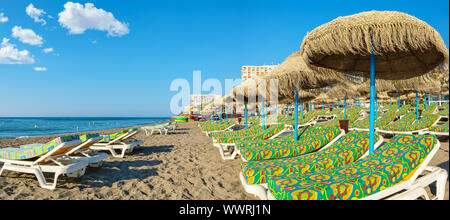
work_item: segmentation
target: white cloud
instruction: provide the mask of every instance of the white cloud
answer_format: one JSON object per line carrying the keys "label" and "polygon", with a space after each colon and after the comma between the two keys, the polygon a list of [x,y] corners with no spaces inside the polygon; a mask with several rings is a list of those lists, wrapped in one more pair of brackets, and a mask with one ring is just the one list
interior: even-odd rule
{"label": "white cloud", "polygon": [[32,45],[36,45],[41,46],[43,42],[42,40],[43,40],[41,36],[37,35],[33,30],[29,29],[23,29],[19,26],[14,26],[12,30],[12,36],[20,40],[21,42],[26,43]]}
{"label": "white cloud", "polygon": [[33,4],[31,2],[26,8],[26,12],[30,17],[34,19],[34,21],[38,23],[42,23],[43,26],[44,24],[45,26],[46,22],[44,19],[40,18],[47,13],[44,10],[35,8]]}
{"label": "white cloud", "polygon": [[45,67],[34,67],[34,70],[37,71],[47,71],[47,68]]}
{"label": "white cloud", "polygon": [[9,43],[9,39],[7,38],[3,38],[0,48],[0,64],[30,64],[34,63],[34,59],[27,50],[25,50],[19,51],[13,44]]}
{"label": "white cloud", "polygon": [[90,29],[102,31],[107,31],[107,36],[122,36],[129,33],[128,23],[124,23],[120,22],[114,17],[112,13],[105,11],[106,10],[96,8],[93,3],[87,3],[83,6],[82,4],[70,2],[67,2],[64,6],[64,10],[58,14],[59,18],[58,20],[61,26],[65,28],[69,29],[69,33],[74,34],[81,34]]}
{"label": "white cloud", "polygon": [[44,51],[44,53],[47,53],[45,54],[52,52],[53,52],[54,49],[52,48],[46,48],[42,51]]}
{"label": "white cloud", "polygon": [[8,17],[5,16],[4,13],[0,13],[0,23],[4,23],[8,21]]}

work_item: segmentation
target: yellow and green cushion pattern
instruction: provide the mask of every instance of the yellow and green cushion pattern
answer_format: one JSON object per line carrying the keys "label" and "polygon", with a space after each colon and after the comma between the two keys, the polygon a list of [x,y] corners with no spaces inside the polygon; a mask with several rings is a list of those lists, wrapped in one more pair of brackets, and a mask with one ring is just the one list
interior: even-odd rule
{"label": "yellow and green cushion pattern", "polygon": [[[369,133],[367,132],[351,131],[334,143],[333,145],[322,151],[316,152],[306,155],[282,159],[246,162],[241,165],[241,169],[244,176],[249,184],[259,184],[266,183],[269,177],[275,175],[286,175],[316,171],[345,165],[353,162],[359,159],[369,148]],[[379,140],[379,135],[375,132],[375,141]]]}
{"label": "yellow and green cushion pattern", "polygon": [[212,131],[216,131],[223,130],[233,125],[234,123],[232,121],[228,121],[228,123],[225,121],[221,123],[220,122],[216,123],[209,123],[201,125],[201,130],[204,131],[208,131],[206,132]]}
{"label": "yellow and green cushion pattern", "polygon": [[[386,112],[381,114],[381,118],[375,121],[375,127],[385,126],[396,118],[396,114],[394,113],[398,110],[395,108],[387,108],[387,110]],[[354,123],[353,126],[355,128],[369,129],[369,120],[370,118],[368,114],[365,118],[361,120]]]}
{"label": "yellow and green cushion pattern", "polygon": [[333,115],[337,115],[343,112],[344,110],[344,108],[335,108],[331,111],[329,111],[324,114],[325,115],[329,116]]}
{"label": "yellow and green cushion pattern", "polygon": [[280,124],[275,125],[268,126],[268,128],[263,131],[264,130],[259,131],[259,132],[252,135],[247,136],[235,137],[229,137],[221,138],[217,139],[217,143],[235,143],[241,141],[247,141],[264,140],[269,138],[280,132],[284,129],[284,125]]}
{"label": "yellow and green cushion pattern", "polygon": [[425,110],[423,110],[422,114],[432,114],[437,110],[435,109],[439,106],[438,105],[437,103],[434,103],[428,106],[427,107]]}
{"label": "yellow and green cushion pattern", "polygon": [[381,128],[382,130],[393,131],[406,131],[407,128],[408,130],[408,127],[412,126],[412,125],[416,119],[416,113],[414,112],[410,112],[408,113],[400,119],[385,126],[382,126]]}
{"label": "yellow and green cushion pattern", "polygon": [[262,127],[258,125],[254,125],[246,129],[244,129],[236,131],[226,132],[220,132],[212,133],[210,136],[214,138],[233,137],[245,136],[248,134],[253,134],[258,131],[262,130]]}
{"label": "yellow and green cushion pattern", "polygon": [[104,135],[102,139],[98,141],[100,142],[98,143],[106,143],[111,141],[123,135],[124,133],[124,131],[120,131],[109,135]]}
{"label": "yellow and green cushion pattern", "polygon": [[436,114],[431,114],[427,115],[424,115],[419,121],[415,121],[412,126],[407,127],[407,129],[405,130],[411,131],[415,131],[431,127],[431,126],[439,120],[440,116],[439,116]]}
{"label": "yellow and green cushion pattern", "polygon": [[405,115],[411,107],[411,105],[407,104],[402,106],[401,106],[399,110],[395,113],[397,117],[398,116]]}
{"label": "yellow and green cushion pattern", "polygon": [[101,136],[97,133],[93,134],[86,134],[79,137],[79,139],[83,142],[84,142],[92,138],[95,138]]}
{"label": "yellow and green cushion pattern", "polygon": [[444,106],[444,109],[438,112],[440,113],[437,113],[441,116],[447,116],[448,118],[449,114],[449,105],[450,104],[446,103],[442,106]]}
{"label": "yellow and green cushion pattern", "polygon": [[[237,141],[236,144],[236,149],[240,150],[246,148],[252,148],[270,146],[275,146],[283,143],[284,142],[293,142],[294,136],[293,132],[291,132],[291,134],[273,139],[260,140],[256,141]],[[299,135],[299,141],[306,141],[310,139],[312,134],[321,134],[325,132],[325,130],[323,129],[318,129],[312,126],[309,126],[302,129],[304,130],[300,130]]]}
{"label": "yellow and green cushion pattern", "polygon": [[[341,120],[345,119],[345,111],[344,111],[338,115],[337,116],[336,118],[330,121],[324,122],[326,123],[316,124],[316,126],[327,128],[328,127],[339,127],[339,120]],[[347,111],[347,118],[349,121],[349,125],[352,125],[354,122],[359,116],[359,114],[362,109],[363,108],[348,108]]]}
{"label": "yellow and green cushion pattern", "polygon": [[247,148],[240,149],[241,156],[247,161],[252,161],[269,160],[285,158],[294,157],[313,152],[321,148],[331,142],[335,138],[339,135],[340,131],[338,128],[330,128],[325,132],[321,134],[315,135],[311,135],[305,138],[309,139],[301,140],[296,142],[290,141],[282,142],[275,146],[261,146],[257,147]]}
{"label": "yellow and green cushion pattern", "polygon": [[0,149],[0,158],[4,159],[15,160],[22,160],[31,159],[46,154],[57,146],[63,143],[75,140],[79,138],[76,134],[75,136],[63,136],[55,139],[45,144],[33,144],[23,145],[18,148],[4,148]]}
{"label": "yellow and green cushion pattern", "polygon": [[379,148],[372,154],[360,160],[345,166],[329,169],[293,175],[273,175],[268,182],[269,189],[273,196],[280,200],[352,200],[364,198],[410,178],[414,171],[423,161],[438,141],[435,136],[426,135],[422,136],[406,135],[400,135],[395,137],[388,143]]}
{"label": "yellow and green cushion pattern", "polygon": [[434,132],[444,133],[447,132],[448,134],[449,130],[449,123],[447,120],[447,122],[443,124],[438,126],[434,126],[429,128],[429,131]]}

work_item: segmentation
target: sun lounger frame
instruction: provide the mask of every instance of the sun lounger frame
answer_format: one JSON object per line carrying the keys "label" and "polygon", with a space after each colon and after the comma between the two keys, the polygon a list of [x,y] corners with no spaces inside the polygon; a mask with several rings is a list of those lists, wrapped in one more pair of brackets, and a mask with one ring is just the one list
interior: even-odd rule
{"label": "sun lounger frame", "polygon": [[[444,169],[437,167],[428,166],[429,163],[438,151],[440,147],[440,143],[437,139],[437,143],[435,146],[425,159],[419,166],[414,173],[411,178],[405,181],[401,182],[374,194],[360,200],[379,200],[383,199],[390,200],[394,200],[415,199],[420,197],[424,197],[425,199],[429,199],[428,195],[426,194],[425,187],[429,186],[431,183],[436,182],[436,195],[431,198],[433,200],[443,200],[445,195],[445,188],[448,174]],[[267,198],[272,200],[276,199],[268,189]],[[430,172],[420,177],[419,177],[424,171]]]}
{"label": "sun lounger frame", "polygon": [[[268,184],[267,183],[259,184],[249,184],[244,176],[242,172],[240,172],[240,179],[243,187],[246,192],[260,198],[262,200],[266,200],[270,199],[271,194],[268,188]],[[375,150],[383,144],[384,140],[384,139],[380,134],[379,136],[379,140],[375,143],[374,148]],[[369,151],[367,150],[365,154],[364,154],[358,159],[361,159],[369,155]],[[321,151],[326,149],[325,147],[318,150]],[[332,145],[326,145],[327,148]],[[309,154],[304,154],[307,155]]]}
{"label": "sun lounger frame", "polygon": [[[96,143],[90,147],[90,149],[100,151],[109,151],[113,157],[123,158],[124,157],[126,153],[130,153],[137,147],[144,142],[140,141],[136,141],[131,143],[127,143],[121,142],[124,140],[132,136],[133,136],[139,132],[139,130],[134,131],[126,133],[107,143]],[[117,154],[116,150],[118,150],[122,153],[118,154]]]}
{"label": "sun lounger frame", "polygon": [[[78,177],[84,175],[88,162],[84,160],[79,160],[68,157],[65,156],[64,148],[68,148],[66,151],[74,147],[82,141],[79,140],[74,140],[60,144],[50,151],[43,155],[38,159],[34,161],[14,160],[4,159],[0,159],[0,162],[4,163],[0,171],[0,176],[5,170],[31,174],[35,175],[41,187],[46,189],[53,190],[56,188],[58,177],[61,175],[66,175],[70,177]],[[54,173],[53,183],[48,183],[43,173]],[[52,154],[59,153],[56,155]]]}

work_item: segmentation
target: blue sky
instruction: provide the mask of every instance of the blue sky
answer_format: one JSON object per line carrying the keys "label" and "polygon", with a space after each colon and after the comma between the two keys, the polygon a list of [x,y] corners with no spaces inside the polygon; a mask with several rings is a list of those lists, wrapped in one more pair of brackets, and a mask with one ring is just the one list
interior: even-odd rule
{"label": "blue sky", "polygon": [[[68,0],[0,0],[0,42],[4,37],[20,51],[27,50],[34,60],[33,64],[0,64],[0,116],[170,116],[169,101],[176,92],[169,92],[170,83],[177,78],[192,80],[192,71],[202,70],[203,78],[216,78],[220,80],[240,77],[240,66],[248,65],[279,64],[290,54],[298,49],[305,34],[316,27],[337,17],[370,10],[394,10],[404,12],[422,19],[440,32],[448,47],[449,31],[449,1],[443,1],[319,1],[247,1],[243,0],[215,1],[116,1],[112,0],[72,1],[83,5],[89,2],[96,8],[112,13],[116,25],[114,30],[107,30],[88,24],[86,30],[76,30],[73,26],[81,24],[61,24],[59,16]],[[12,35],[14,26],[31,30],[43,39],[33,45]],[[31,2],[36,9],[44,10],[46,14],[37,17],[37,22],[25,11]],[[45,67],[47,71],[36,71],[35,67]],[[53,48],[53,52],[45,53],[45,48]],[[9,18],[2,23],[2,16]]]}

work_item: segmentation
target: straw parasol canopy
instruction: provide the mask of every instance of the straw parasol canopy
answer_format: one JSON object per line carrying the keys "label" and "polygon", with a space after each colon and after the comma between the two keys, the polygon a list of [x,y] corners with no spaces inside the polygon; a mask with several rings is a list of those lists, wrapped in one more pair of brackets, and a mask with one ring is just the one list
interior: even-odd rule
{"label": "straw parasol canopy", "polygon": [[441,88],[440,94],[444,95],[448,95],[449,93],[449,86],[447,82],[446,84],[444,84]]}
{"label": "straw parasol canopy", "polygon": [[441,86],[441,84],[438,79],[435,78],[434,74],[427,74],[420,76],[409,79],[394,81],[393,84],[396,90],[402,92],[400,93],[419,92],[426,92],[439,91]]}
{"label": "straw parasol canopy", "polygon": [[323,93],[319,94],[316,98],[312,100],[312,103],[318,104],[316,103],[322,104],[323,102],[327,103],[333,100],[327,95],[328,94]]}
{"label": "straw parasol canopy", "polygon": [[[376,81],[375,79],[375,85],[376,89],[378,92],[382,92],[389,91],[393,89],[393,86],[391,82],[386,80],[381,79],[377,79]],[[357,90],[360,96],[368,96],[370,93],[370,81],[368,80],[358,86]]]}
{"label": "straw parasol canopy", "polygon": [[[300,101],[307,102],[312,100],[316,98],[316,95],[308,91],[302,90],[298,90],[298,101]],[[291,93],[293,94],[283,95],[281,96],[282,100],[286,100],[283,102],[288,103],[293,103],[295,100],[295,92]]]}
{"label": "straw parasol canopy", "polygon": [[357,88],[353,83],[347,80],[345,80],[336,85],[332,88],[326,93],[329,98],[332,99],[343,99],[347,97],[353,97],[358,95]]}
{"label": "straw parasol canopy", "polygon": [[376,78],[395,80],[409,78],[427,73],[444,62],[448,62],[448,51],[442,38],[436,30],[426,23],[410,15],[394,11],[370,11],[353,15],[341,17],[318,27],[306,35],[301,46],[301,56],[314,68],[323,67],[347,73],[366,77],[370,77],[370,56],[373,52],[376,57]]}
{"label": "straw parasol canopy", "polygon": [[290,97],[295,92],[294,88],[301,90],[321,88],[338,83],[345,78],[340,73],[330,70],[322,68],[317,68],[314,70],[310,69],[301,56],[299,52],[294,52],[281,64],[276,67],[271,73],[263,77],[263,79],[270,80],[278,80],[278,86],[279,94]]}

